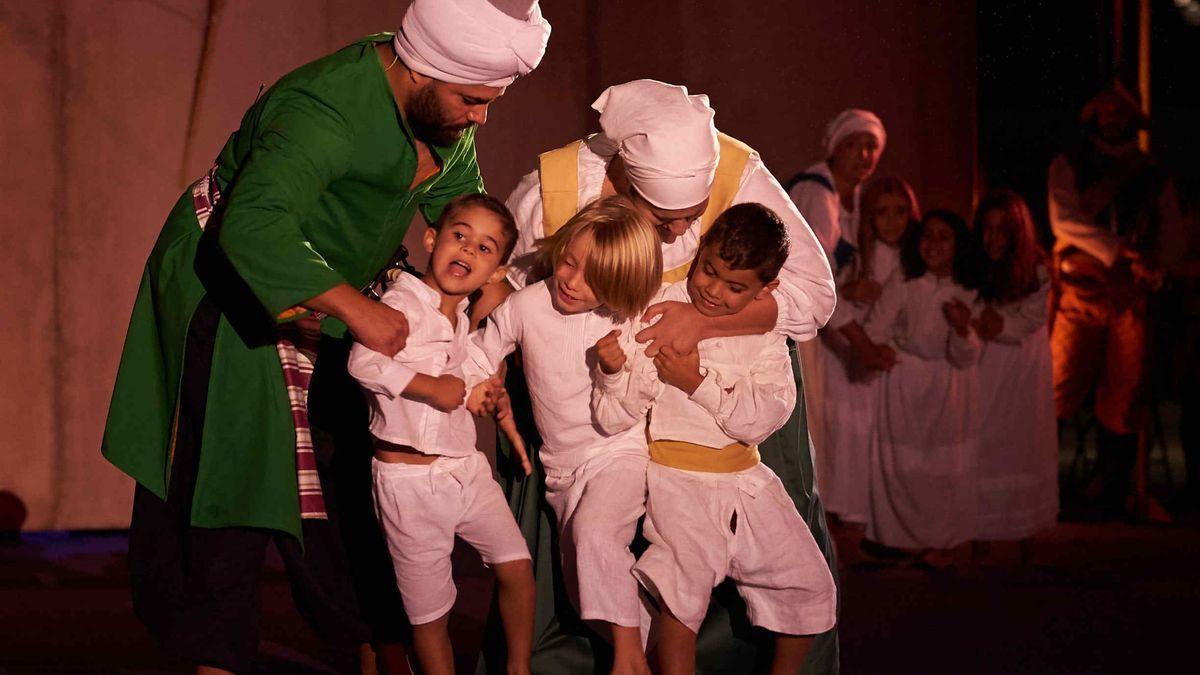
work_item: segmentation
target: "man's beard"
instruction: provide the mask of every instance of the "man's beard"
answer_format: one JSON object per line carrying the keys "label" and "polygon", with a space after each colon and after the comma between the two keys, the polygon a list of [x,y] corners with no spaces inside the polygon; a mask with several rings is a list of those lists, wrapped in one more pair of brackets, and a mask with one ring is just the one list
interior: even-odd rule
{"label": "man's beard", "polygon": [[434,146],[451,146],[460,139],[465,131],[475,125],[459,126],[450,126],[445,123],[445,115],[431,84],[422,89],[411,98],[407,111],[408,121],[416,138],[421,141]]}

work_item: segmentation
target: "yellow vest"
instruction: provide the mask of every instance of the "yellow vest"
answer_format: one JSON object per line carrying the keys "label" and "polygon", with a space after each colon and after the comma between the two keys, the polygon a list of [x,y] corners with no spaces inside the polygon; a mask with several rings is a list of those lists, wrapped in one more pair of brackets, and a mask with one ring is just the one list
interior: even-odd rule
{"label": "yellow vest", "polygon": [[[573,141],[565,146],[539,155],[539,174],[543,211],[544,236],[551,236],[580,209],[578,187],[578,153],[584,141]],[[719,159],[707,207],[701,218],[700,235],[706,233],[716,218],[730,206],[737,193],[744,170],[752,149],[741,141],[722,133],[718,133]],[[663,278],[664,283],[673,283],[687,277],[692,261],[679,267],[664,271]]]}

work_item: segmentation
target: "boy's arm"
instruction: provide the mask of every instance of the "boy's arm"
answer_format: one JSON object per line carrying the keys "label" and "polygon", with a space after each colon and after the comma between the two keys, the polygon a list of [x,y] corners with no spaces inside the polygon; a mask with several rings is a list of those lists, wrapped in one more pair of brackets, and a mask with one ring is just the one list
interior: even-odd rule
{"label": "boy's arm", "polygon": [[[350,352],[347,367],[349,374],[357,380],[363,388],[374,393],[393,399],[403,394],[417,372],[401,360],[402,350],[393,357],[377,352],[356,341]],[[397,284],[384,293],[378,304],[388,307],[404,315],[419,316],[417,312],[411,312],[406,302],[407,297],[401,286]],[[374,305],[375,303],[356,293],[355,294]]]}
{"label": "boy's arm", "polygon": [[646,413],[662,389],[662,384],[658,379],[651,360],[635,344],[625,343],[626,362],[616,373],[606,373],[598,364],[591,369],[593,382],[591,405],[593,422],[607,435],[619,433],[645,420]]}
{"label": "boy's arm", "polygon": [[792,375],[789,351],[781,335],[762,350],[746,375],[731,382],[724,380],[720,373],[710,368],[701,383],[691,395],[691,399],[706,409],[728,436],[749,445],[759,444],[784,425],[793,411],[797,396],[795,381]]}
{"label": "boy's arm", "polygon": [[510,300],[506,300],[489,314],[486,325],[472,333],[468,341],[466,358],[462,364],[468,390],[499,373],[506,357],[514,351],[520,339],[520,318],[514,310],[514,303]]}

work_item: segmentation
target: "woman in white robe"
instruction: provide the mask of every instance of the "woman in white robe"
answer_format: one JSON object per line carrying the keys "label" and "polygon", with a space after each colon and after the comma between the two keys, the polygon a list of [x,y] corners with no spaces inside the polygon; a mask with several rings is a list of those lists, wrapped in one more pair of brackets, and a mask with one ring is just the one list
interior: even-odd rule
{"label": "woman in white robe", "polygon": [[1056,522],[1058,511],[1058,439],[1054,404],[1051,356],[1046,324],[1049,277],[1037,242],[1031,215],[1022,197],[1010,191],[998,191],[985,196],[977,210],[972,234],[979,273],[978,317],[973,321],[983,344],[980,368],[977,541],[1025,540]]}
{"label": "woman in white robe", "polygon": [[831,510],[845,523],[865,526],[869,512],[868,492],[870,435],[874,424],[877,393],[881,381],[877,364],[869,362],[870,349],[858,349],[866,338],[861,326],[887,280],[900,266],[899,245],[905,233],[920,218],[917,201],[909,185],[900,178],[886,176],[874,180],[862,191],[862,217],[855,256],[838,277],[838,304],[825,330],[821,332],[820,380],[815,383],[822,395],[819,425],[810,423],[810,429],[820,425],[821,444],[817,468],[822,495]]}
{"label": "woman in white robe", "polygon": [[[826,158],[793,177],[787,184],[788,194],[815,234],[837,279],[839,307],[853,302],[842,293],[848,283],[855,278],[854,264],[859,255],[859,207],[862,184],[872,175],[886,143],[886,132],[879,118],[869,111],[848,108],[828,123],[824,139]],[[845,344],[835,335],[832,343],[824,339],[801,342],[798,346],[803,375],[806,406],[820,493],[832,497],[826,504],[828,511],[846,521],[864,523],[865,515],[859,504],[842,498],[848,493],[840,486],[838,448],[842,414],[853,409],[851,402],[841,398],[847,378],[839,362],[837,350]],[[842,311],[843,320],[861,320],[861,311]],[[834,326],[829,325],[823,333],[832,335]],[[836,313],[830,324],[838,320]]]}
{"label": "woman in white robe", "polygon": [[870,512],[866,538],[886,546],[935,555],[972,539],[975,531],[975,442],[971,409],[976,385],[974,365],[979,357],[980,343],[969,322],[976,293],[963,286],[969,260],[967,227],[961,217],[947,211],[932,211],[906,237],[901,254],[902,269],[889,280],[863,327],[884,358],[894,364],[883,379],[877,404],[875,429],[871,441]]}

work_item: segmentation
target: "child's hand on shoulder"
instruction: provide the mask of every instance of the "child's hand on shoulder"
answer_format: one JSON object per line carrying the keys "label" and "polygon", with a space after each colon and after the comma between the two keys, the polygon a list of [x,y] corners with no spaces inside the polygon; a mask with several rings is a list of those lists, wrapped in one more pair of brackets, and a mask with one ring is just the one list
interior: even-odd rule
{"label": "child's hand on shoulder", "polygon": [[970,330],[971,314],[970,308],[960,299],[955,298],[944,303],[942,307],[943,313],[948,323],[960,336],[965,337]]}
{"label": "child's hand on shoulder", "polygon": [[618,340],[622,330],[614,329],[595,343],[594,349],[597,362],[603,372],[609,375],[616,374],[625,365],[627,358]]}
{"label": "child's hand on shoulder", "polygon": [[663,346],[655,356],[653,361],[658,373],[659,379],[666,384],[677,388],[689,395],[693,394],[704,379],[699,370],[699,358],[698,351],[694,349],[685,353],[678,353],[669,346]]}
{"label": "child's hand on shoulder", "polygon": [[425,396],[427,404],[443,412],[450,412],[463,405],[466,393],[464,380],[449,374],[444,374],[433,378],[433,382]]}

